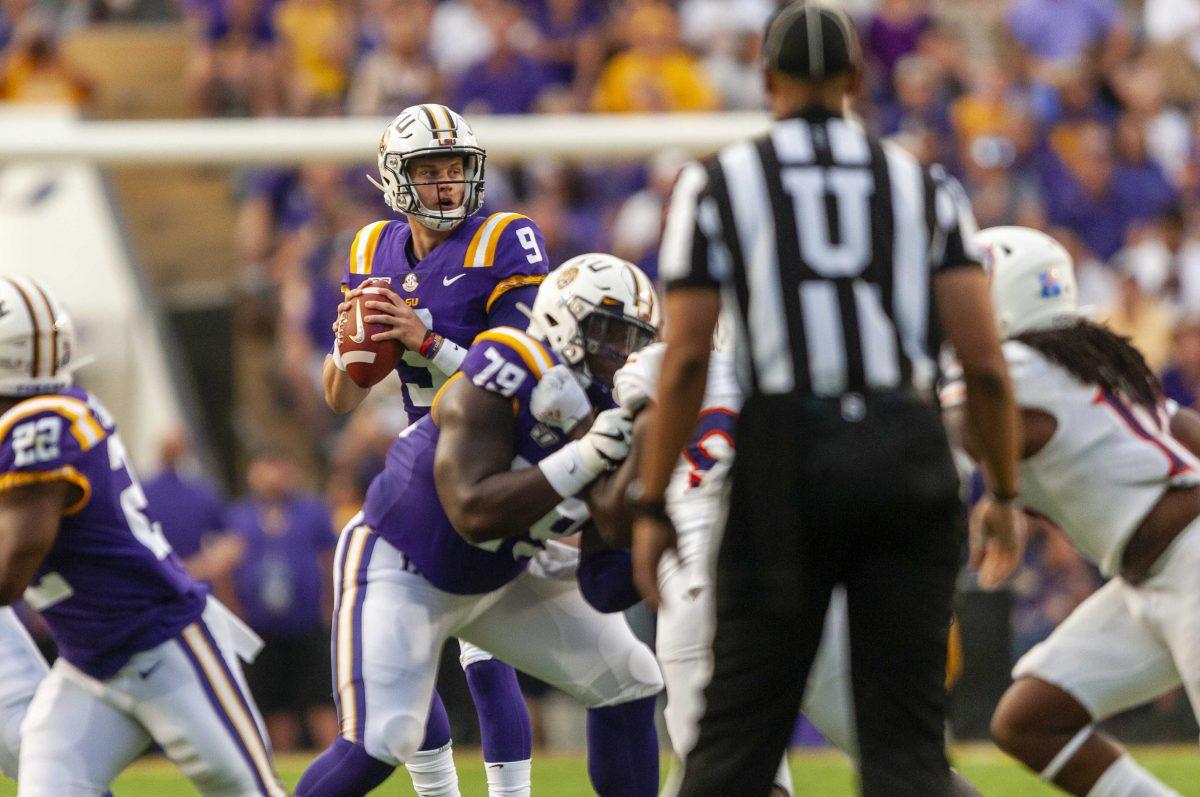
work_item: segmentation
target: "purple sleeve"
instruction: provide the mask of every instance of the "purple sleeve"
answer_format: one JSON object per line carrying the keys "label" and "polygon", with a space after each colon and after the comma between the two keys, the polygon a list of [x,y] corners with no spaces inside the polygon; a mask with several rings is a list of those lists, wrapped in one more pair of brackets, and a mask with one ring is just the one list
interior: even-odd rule
{"label": "purple sleeve", "polygon": [[629,550],[604,549],[581,557],[576,574],[581,594],[592,607],[603,613],[613,613],[627,610],[642,600],[634,584],[632,575],[631,554]]}
{"label": "purple sleeve", "polygon": [[14,474],[46,473],[74,466],[85,453],[106,437],[102,427],[89,414],[73,419],[53,409],[45,409],[19,418],[9,428],[0,444],[0,480],[12,483],[30,481],[14,476]]}
{"label": "purple sleeve", "polygon": [[502,231],[497,242],[493,264],[493,275],[499,284],[509,278],[520,275],[533,276],[543,276],[548,273],[549,259],[542,231],[533,220],[521,217],[506,225]]}
{"label": "purple sleeve", "polygon": [[478,337],[468,352],[459,370],[478,387],[505,397],[520,400],[528,400],[539,377],[539,372],[550,367],[552,362],[541,345],[516,329],[508,328],[499,328],[486,331]]}

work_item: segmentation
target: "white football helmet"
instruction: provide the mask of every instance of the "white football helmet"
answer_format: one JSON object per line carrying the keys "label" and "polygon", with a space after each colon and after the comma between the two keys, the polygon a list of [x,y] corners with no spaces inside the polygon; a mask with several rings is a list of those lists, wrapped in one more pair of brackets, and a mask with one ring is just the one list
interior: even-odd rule
{"label": "white football helmet", "polygon": [[657,338],[660,321],[659,303],[651,280],[635,265],[609,254],[592,253],[577,256],[565,262],[547,276],[539,288],[530,315],[529,333],[545,340],[560,358],[575,370],[589,378],[599,377],[607,383],[612,374],[595,374],[587,362],[589,357],[608,358],[614,370],[623,364],[628,355],[648,345]]}
{"label": "white football helmet", "polygon": [[74,347],[74,327],[63,306],[47,287],[32,278],[20,276],[2,276],[0,280],[0,396],[23,396],[51,392],[69,386],[72,382],[72,354]]}
{"label": "white football helmet", "polygon": [[[484,196],[485,151],[478,143],[471,127],[459,114],[443,105],[424,104],[408,107],[387,125],[381,138],[378,157],[379,182],[368,176],[372,183],[383,191],[386,204],[397,212],[416,217],[425,226],[438,231],[451,230],[482,207]],[[428,208],[420,200],[410,176],[410,167],[415,158],[455,155],[463,155],[465,192],[462,206],[446,211]]]}
{"label": "white football helmet", "polygon": [[984,262],[990,273],[992,299],[1000,336],[1007,339],[1029,331],[1049,329],[1068,323],[1082,315],[1077,302],[1077,289],[1071,256],[1060,244],[1048,235],[1033,229],[1011,226],[989,228],[978,233],[975,240],[984,253]]}

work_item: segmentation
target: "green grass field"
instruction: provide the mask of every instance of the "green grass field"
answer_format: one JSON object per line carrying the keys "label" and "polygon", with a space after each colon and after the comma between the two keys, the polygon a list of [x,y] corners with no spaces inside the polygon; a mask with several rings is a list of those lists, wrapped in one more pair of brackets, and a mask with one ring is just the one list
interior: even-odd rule
{"label": "green grass field", "polygon": [[[993,748],[983,745],[958,747],[954,755],[954,764],[980,788],[986,797],[1030,797],[1059,794],[1056,790],[1045,787]],[[793,754],[792,768],[797,790],[796,797],[839,797],[853,795],[851,771],[843,759],[835,753],[810,753]],[[1187,797],[1200,797],[1200,751],[1193,747],[1146,747],[1134,749],[1135,756],[1152,771]],[[587,797],[593,794],[588,785],[583,757],[577,756],[535,755],[532,792],[543,797]],[[117,781],[114,791],[115,797],[175,797],[197,793],[165,761],[149,759],[139,763]],[[486,786],[479,751],[470,750],[457,752],[463,797],[486,797]],[[406,774],[401,771],[372,794],[382,797],[413,796]],[[294,785],[308,759],[304,756],[281,759],[280,772],[289,786]],[[0,797],[15,795],[15,786],[7,781],[0,783]]]}

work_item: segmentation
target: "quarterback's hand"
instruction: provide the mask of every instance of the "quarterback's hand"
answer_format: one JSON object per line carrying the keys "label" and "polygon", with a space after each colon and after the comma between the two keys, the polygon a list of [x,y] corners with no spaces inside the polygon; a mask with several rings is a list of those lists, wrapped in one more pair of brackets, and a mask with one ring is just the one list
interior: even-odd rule
{"label": "quarterback's hand", "polygon": [[999,502],[989,496],[985,496],[975,505],[970,518],[970,563],[977,571],[980,585],[986,589],[994,589],[1002,584],[1014,572],[1021,561],[1025,542],[1025,516],[1022,508],[1017,501]]}
{"label": "quarterback's hand", "polygon": [[[363,317],[363,322],[380,324],[391,328],[372,335],[372,340],[377,342],[390,339],[396,340],[409,351],[419,351],[427,333],[427,328],[403,299],[389,288],[381,285],[373,285],[376,290],[367,295],[378,297],[367,300],[362,306],[377,313]],[[355,289],[347,294],[346,298],[351,299],[365,292],[361,289]]]}
{"label": "quarterback's hand", "polygon": [[587,418],[591,414],[592,406],[584,390],[569,367],[563,364],[557,364],[545,372],[531,393],[530,410],[536,420],[569,433],[581,421]]}
{"label": "quarterback's hand", "polygon": [[604,411],[597,416],[591,427],[577,443],[584,466],[595,475],[614,470],[622,463],[629,453],[631,445],[633,419],[629,411],[622,408],[615,408]]}
{"label": "quarterback's hand", "polygon": [[634,583],[650,610],[659,610],[662,599],[659,589],[658,577],[659,563],[666,551],[675,548],[677,543],[676,531],[669,520],[647,516],[635,519],[632,532],[632,572]]}

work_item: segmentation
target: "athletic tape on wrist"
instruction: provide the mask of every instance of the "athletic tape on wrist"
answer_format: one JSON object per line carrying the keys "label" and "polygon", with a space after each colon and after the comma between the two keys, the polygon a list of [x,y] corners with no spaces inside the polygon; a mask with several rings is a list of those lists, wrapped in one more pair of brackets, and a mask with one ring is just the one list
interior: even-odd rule
{"label": "athletic tape on wrist", "polygon": [[598,474],[592,472],[584,463],[580,449],[580,442],[574,441],[540,461],[537,465],[554,490],[564,498],[575,496],[596,478]]}

